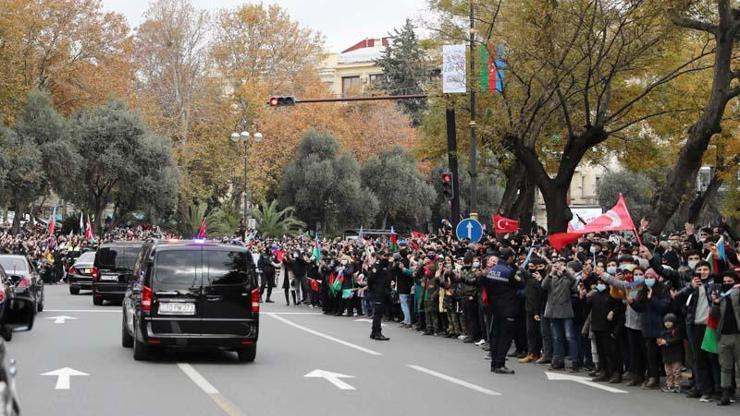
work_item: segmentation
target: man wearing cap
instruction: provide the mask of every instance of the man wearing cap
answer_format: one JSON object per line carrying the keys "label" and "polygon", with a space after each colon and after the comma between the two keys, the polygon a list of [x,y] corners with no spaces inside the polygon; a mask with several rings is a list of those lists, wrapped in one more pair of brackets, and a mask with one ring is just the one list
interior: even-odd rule
{"label": "man wearing cap", "polygon": [[491,371],[498,374],[514,374],[514,370],[510,369],[505,366],[506,357],[516,331],[516,324],[519,313],[519,302],[517,298],[517,290],[523,288],[523,281],[515,272],[514,260],[516,255],[511,248],[502,248],[498,257],[494,255],[489,257],[487,261],[488,268],[482,283],[483,289],[486,294],[488,306],[491,310],[491,323],[489,331],[491,362]]}
{"label": "man wearing cap", "polygon": [[390,301],[391,283],[391,266],[389,260],[389,253],[383,249],[379,254],[379,258],[371,267],[368,280],[368,287],[373,305],[373,315],[372,330],[369,338],[380,341],[387,341],[390,339],[382,334],[382,318],[386,308]]}

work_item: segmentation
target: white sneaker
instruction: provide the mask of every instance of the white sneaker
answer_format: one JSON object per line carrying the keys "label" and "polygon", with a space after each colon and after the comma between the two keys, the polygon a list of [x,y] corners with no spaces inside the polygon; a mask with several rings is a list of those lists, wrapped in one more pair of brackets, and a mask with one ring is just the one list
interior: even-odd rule
{"label": "white sneaker", "polygon": [[477,342],[475,342],[475,345],[480,347],[480,346],[484,345],[486,341],[483,339],[482,339]]}
{"label": "white sneaker", "polygon": [[459,340],[464,340],[466,337],[466,335],[461,335],[456,338]]}

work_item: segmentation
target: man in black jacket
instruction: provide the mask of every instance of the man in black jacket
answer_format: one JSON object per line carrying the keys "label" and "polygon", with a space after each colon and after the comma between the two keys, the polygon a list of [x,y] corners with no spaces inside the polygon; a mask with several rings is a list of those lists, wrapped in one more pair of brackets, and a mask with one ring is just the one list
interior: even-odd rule
{"label": "man in black jacket", "polygon": [[391,280],[392,280],[391,271],[392,266],[389,260],[389,253],[386,251],[381,251],[379,255],[379,259],[375,262],[369,272],[368,287],[373,304],[373,316],[372,329],[370,337],[372,339],[386,342],[390,338],[383,336],[381,327],[382,319],[386,307],[390,304]]}
{"label": "man in black jacket", "polygon": [[514,374],[514,370],[509,369],[505,365],[506,356],[513,340],[516,329],[516,323],[519,313],[519,301],[516,294],[517,290],[523,287],[523,281],[516,273],[513,263],[515,256],[514,251],[509,248],[505,248],[500,251],[498,262],[495,256],[489,258],[487,271],[483,281],[483,287],[486,292],[488,304],[492,312],[492,323],[489,333],[491,349],[491,371],[498,374]]}

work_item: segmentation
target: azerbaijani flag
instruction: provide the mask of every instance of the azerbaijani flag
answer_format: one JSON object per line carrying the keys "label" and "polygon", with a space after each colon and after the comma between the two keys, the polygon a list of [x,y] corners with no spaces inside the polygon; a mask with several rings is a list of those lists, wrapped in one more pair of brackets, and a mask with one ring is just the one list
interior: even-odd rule
{"label": "azerbaijani flag", "polygon": [[397,241],[398,243],[398,237],[394,230],[394,229],[392,225],[389,238],[389,249],[394,252],[398,251],[398,246]]}
{"label": "azerbaijani flag", "polygon": [[717,317],[710,313],[710,314],[707,320],[707,324],[701,346],[701,349],[710,353],[717,354],[718,352],[718,343],[716,330],[719,322]]}
{"label": "azerbaijani flag", "polygon": [[718,269],[718,266],[715,259],[713,257],[713,253],[710,251],[705,260],[709,264],[710,268],[710,272],[713,274],[717,273]]}
{"label": "azerbaijani flag", "polygon": [[717,252],[720,257],[720,259],[728,263],[729,263],[729,259],[727,254],[726,251],[725,245],[724,236],[721,236],[719,240],[717,241],[716,246]]}
{"label": "azerbaijani flag", "polygon": [[483,91],[492,92],[503,92],[503,71],[504,67],[503,52],[503,45],[500,44],[496,46],[496,55],[495,59],[490,54],[487,47],[480,47],[480,58],[482,67],[480,71],[481,81],[481,87]]}
{"label": "azerbaijani flag", "polygon": [[312,254],[312,256],[317,263],[320,262],[321,254],[321,247],[319,238],[317,233],[315,243]]}

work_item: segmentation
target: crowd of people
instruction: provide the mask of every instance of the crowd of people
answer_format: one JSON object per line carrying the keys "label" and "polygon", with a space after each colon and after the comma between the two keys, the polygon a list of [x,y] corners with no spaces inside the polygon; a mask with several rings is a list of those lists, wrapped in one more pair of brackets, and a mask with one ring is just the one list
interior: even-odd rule
{"label": "crowd of people", "polygon": [[25,255],[33,262],[45,283],[57,283],[62,282],[65,276],[65,272],[74,261],[83,252],[96,250],[101,243],[112,241],[127,241],[144,240],[152,238],[170,238],[174,236],[162,231],[157,227],[151,226],[123,227],[112,227],[105,229],[100,237],[86,238],[83,233],[71,233],[65,234],[60,231],[51,234],[48,225],[39,223],[33,225],[27,224],[20,228],[19,232],[13,233],[11,229],[0,229],[0,254],[18,254]]}
{"label": "crowd of people", "polygon": [[326,315],[374,317],[371,338],[385,340],[378,317],[397,321],[402,328],[414,329],[425,335],[459,339],[487,350],[492,372],[511,375],[515,371],[506,366],[507,356],[523,364],[546,364],[551,371],[589,372],[594,381],[657,389],[727,406],[735,399],[736,375],[740,377],[740,257],[740,245],[722,227],[696,229],[688,223],[685,230],[655,239],[646,234],[641,241],[629,233],[584,234],[577,242],[556,251],[545,237],[518,234],[490,235],[477,245],[455,239],[448,228],[435,235],[416,234],[405,241],[387,238],[318,241],[306,236],[279,240],[254,240],[250,243],[261,274],[265,302],[273,302],[272,289],[281,281],[286,304],[322,308]]}
{"label": "crowd of people", "polygon": [[[396,234],[373,238],[321,240],[306,236],[248,240],[259,273],[264,302],[273,302],[273,288],[282,288],[286,304],[321,308],[326,315],[373,317],[371,339],[386,341],[380,320],[397,321],[401,328],[418,331],[424,335],[452,338],[487,350],[492,373],[514,374],[506,364],[508,358],[523,364],[547,365],[550,371],[588,372],[593,381],[655,389],[725,405],[733,402],[740,372],[740,246],[734,231],[725,227],[695,229],[690,223],[685,230],[656,238],[644,234],[642,239],[630,233],[588,233],[574,243],[555,249],[542,232],[532,235],[518,233],[485,236],[480,243],[456,240],[450,227],[442,227],[438,234],[413,233],[411,238],[399,240]],[[0,230],[0,253],[25,254],[45,271],[50,282],[61,280],[67,255],[95,249],[101,242],[171,237],[155,227],[113,228],[94,241],[79,235],[49,235],[47,228],[39,225],[16,234]]]}

